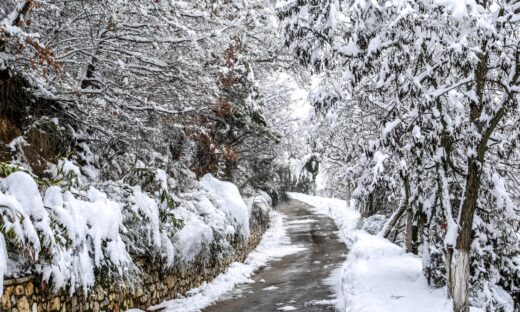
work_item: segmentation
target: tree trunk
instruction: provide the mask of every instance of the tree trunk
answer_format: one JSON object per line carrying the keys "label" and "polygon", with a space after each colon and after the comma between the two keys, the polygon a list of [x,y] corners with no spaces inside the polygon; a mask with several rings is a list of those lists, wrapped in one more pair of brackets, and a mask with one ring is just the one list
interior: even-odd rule
{"label": "tree trunk", "polygon": [[[484,97],[486,77],[489,70],[488,66],[489,54],[483,53],[475,70],[475,91],[478,101],[470,103],[470,119],[472,123],[479,132],[483,134],[481,139],[477,147],[477,156],[468,159],[468,169],[465,190],[461,209],[459,216],[458,226],[459,230],[455,247],[452,254],[448,269],[448,285],[449,295],[453,300],[454,312],[469,312],[469,287],[470,267],[469,262],[471,245],[473,238],[473,234],[472,230],[474,215],[476,208],[481,180],[481,168],[483,165],[488,141],[497,125],[503,117],[507,105],[504,103],[502,107],[491,119],[487,128],[485,128],[480,119],[485,102]],[[487,42],[485,39],[482,46],[485,52]]]}
{"label": "tree trunk", "polygon": [[469,278],[470,272],[469,259],[471,244],[473,237],[472,229],[474,214],[478,197],[481,175],[479,164],[476,159],[469,160],[469,169],[467,178],[463,204],[461,208],[459,226],[459,232],[454,250],[448,252],[447,262],[448,276],[448,285],[449,295],[453,300],[454,312],[469,312]]}
{"label": "tree trunk", "polygon": [[406,210],[406,205],[403,203],[399,208],[397,211],[395,211],[385,224],[383,228],[379,234],[381,236],[388,239],[393,230],[397,225],[401,219],[403,215]]}
{"label": "tree trunk", "polygon": [[406,227],[405,244],[407,252],[416,253],[415,249],[414,238],[414,212],[412,207],[410,204],[410,186],[408,176],[403,177],[404,189],[404,202],[403,204],[406,211]]}
{"label": "tree trunk", "polygon": [[417,210],[414,215],[412,230],[412,248],[411,252],[417,255],[419,254],[419,246],[420,246],[422,242],[421,237],[422,232],[423,234],[423,229],[426,222],[426,217],[423,211],[422,206],[420,203],[419,206]]}
{"label": "tree trunk", "polygon": [[373,208],[374,202],[374,194],[375,190],[368,195],[368,196],[367,200],[363,206],[362,215],[363,218],[366,218],[372,215]]}
{"label": "tree trunk", "polygon": [[470,274],[469,259],[469,251],[455,249],[451,257],[449,276],[449,290],[450,296],[453,300],[454,312],[469,312],[469,278]]}

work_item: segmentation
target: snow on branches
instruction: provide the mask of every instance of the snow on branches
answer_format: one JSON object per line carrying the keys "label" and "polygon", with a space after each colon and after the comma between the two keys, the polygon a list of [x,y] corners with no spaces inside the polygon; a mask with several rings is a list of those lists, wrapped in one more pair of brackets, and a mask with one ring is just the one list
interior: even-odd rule
{"label": "snow on branches", "polygon": [[[92,287],[101,272],[108,278],[133,279],[136,271],[132,257],[160,258],[166,266],[179,261],[191,261],[213,244],[223,244],[214,250],[229,252],[229,243],[223,237],[240,233],[247,238],[250,215],[237,190],[218,178],[233,182],[247,195],[252,196],[260,189],[278,197],[284,186],[282,153],[278,144],[277,123],[286,99],[286,91],[270,78],[284,61],[278,59],[280,43],[276,34],[274,4],[263,1],[176,1],[100,0],[84,1],[4,0],[0,6],[0,274],[40,273],[57,288],[69,287],[71,292]],[[196,179],[211,173],[217,178],[206,178],[205,191]],[[27,200],[21,196],[21,191],[30,192]]]}
{"label": "snow on branches", "polygon": [[[348,152],[361,145],[349,158],[350,167],[356,170],[354,195],[360,203],[372,202],[376,190],[396,195],[400,213],[392,215],[405,223],[405,238],[408,251],[416,252],[422,243],[427,273],[432,272],[432,250],[443,250],[443,257],[435,259],[445,263],[447,271],[446,277],[456,312],[469,309],[469,282],[476,284],[476,273],[466,265],[471,250],[471,259],[480,259],[473,239],[484,227],[476,225],[476,218],[494,224],[493,219],[480,217],[485,211],[511,221],[500,229],[506,231],[517,227],[518,201],[513,200],[511,191],[519,186],[511,171],[518,173],[516,149],[520,124],[518,106],[520,99],[519,49],[518,40],[520,7],[516,1],[426,1],[416,0],[379,2],[369,1],[340,1],[340,7],[333,10],[338,16],[335,24],[323,22],[331,13],[331,1],[319,1],[293,1],[280,8],[286,24],[285,32],[289,46],[304,63],[315,66],[316,62],[300,51],[303,47],[308,54],[320,56],[320,63],[333,64],[331,68],[322,65],[323,75],[336,80],[342,91],[336,110],[343,121]],[[515,297],[518,290],[510,286],[515,274],[506,274],[490,281],[496,287],[503,287]],[[360,127],[350,127],[359,123],[356,111],[360,111],[364,122]],[[508,250],[520,251],[516,238]],[[379,152],[387,156],[383,162],[375,161]],[[388,220],[397,228],[399,220]],[[496,192],[496,185],[500,185],[501,192]],[[489,242],[478,248],[487,248]],[[326,54],[317,51],[328,50]]]}

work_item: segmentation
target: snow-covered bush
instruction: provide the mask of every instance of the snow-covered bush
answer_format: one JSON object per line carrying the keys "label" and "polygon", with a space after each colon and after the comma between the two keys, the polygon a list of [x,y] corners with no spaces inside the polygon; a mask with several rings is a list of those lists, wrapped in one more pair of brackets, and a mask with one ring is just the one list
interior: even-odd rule
{"label": "snow-covered bush", "polygon": [[375,235],[379,233],[385,224],[385,222],[387,218],[385,215],[376,214],[366,218],[361,219],[360,221],[359,228],[369,233],[370,234]]}
{"label": "snow-covered bush", "polygon": [[92,187],[78,196],[56,186],[52,186],[46,190],[44,198],[44,205],[49,212],[52,220],[55,225],[54,234],[60,241],[56,249],[56,253],[42,269],[44,280],[51,280],[55,288],[64,288],[69,285],[71,292],[80,287],[86,292],[88,288],[94,285],[96,281],[95,271],[104,272],[106,279],[127,277],[134,270],[132,260],[121,235],[124,230],[122,208],[120,204],[107,198],[106,194]]}
{"label": "snow-covered bush", "polygon": [[130,252],[135,255],[164,259],[168,266],[174,264],[175,252],[171,237],[177,229],[182,228],[184,224],[182,219],[177,218],[173,212],[177,205],[172,195],[172,190],[170,186],[172,180],[163,170],[147,167],[140,163],[125,176],[121,184],[112,185],[111,190],[119,193],[119,200],[125,203],[126,210],[124,216],[125,232],[124,236]]}
{"label": "snow-covered bush", "polygon": [[238,229],[238,233],[232,232],[228,234],[239,234],[243,237],[248,237],[250,233],[249,223],[250,215],[249,207],[245,203],[242,198],[237,187],[233,184],[229,182],[221,181],[215,178],[209,173],[202,178],[201,183],[202,187],[208,192],[209,199],[213,201],[220,210],[224,211],[227,221],[232,227],[232,229]]}
{"label": "snow-covered bush", "polygon": [[[44,279],[51,280],[54,287],[59,288],[70,286],[71,291],[81,287],[85,290],[95,283],[94,270],[105,268],[110,275],[121,277],[132,265],[132,261],[126,249],[121,236],[122,226],[122,213],[119,204],[108,199],[106,195],[92,187],[86,191],[76,195],[57,186],[50,186],[42,196],[35,180],[27,173],[20,171],[12,173],[0,181],[0,193],[2,213],[1,226],[3,236],[6,242],[6,249],[2,252],[5,257],[21,257],[26,265],[35,267],[39,273],[43,274]],[[11,276],[18,272],[6,272]]]}
{"label": "snow-covered bush", "polygon": [[11,250],[15,251],[33,263],[39,260],[41,252],[45,252],[49,253],[56,243],[51,226],[50,218],[48,212],[44,207],[43,201],[38,189],[38,185],[30,175],[21,171],[11,173],[7,178],[0,180],[0,203],[1,219],[0,227],[2,238],[5,242],[8,250],[3,250],[4,257],[7,257],[7,251]]}

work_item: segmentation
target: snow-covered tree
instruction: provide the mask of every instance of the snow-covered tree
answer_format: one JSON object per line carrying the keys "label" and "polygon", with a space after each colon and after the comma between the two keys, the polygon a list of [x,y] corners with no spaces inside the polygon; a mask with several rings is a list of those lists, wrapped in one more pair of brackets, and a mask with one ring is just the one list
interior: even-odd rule
{"label": "snow-covered tree", "polygon": [[[420,242],[418,233],[422,232],[423,250],[427,264],[431,263],[431,250],[443,250],[449,293],[453,299],[455,311],[469,311],[470,255],[477,211],[484,209],[503,218],[515,218],[515,209],[501,210],[485,199],[493,183],[486,182],[487,177],[504,175],[498,168],[507,155],[504,151],[516,145],[518,131],[519,71],[518,20],[519,4],[513,1],[438,2],[424,1],[392,1],[384,3],[369,1],[337,1],[332,6],[330,1],[290,2],[280,7],[287,24],[293,26],[286,28],[288,44],[304,63],[328,65],[321,68],[342,79],[338,83],[346,95],[341,108],[353,112],[355,107],[379,121],[379,129],[365,147],[365,165],[380,175],[379,179],[358,179],[358,189],[368,189],[363,195],[369,197],[374,191],[366,186],[374,187],[382,179],[401,186],[401,192],[397,192],[407,217],[407,248],[415,252]],[[516,183],[502,178],[504,184],[502,196],[509,196],[507,190]],[[513,274],[503,277],[496,285],[505,285],[515,278]],[[508,222],[503,231],[516,228],[515,222]],[[308,58],[300,50],[302,45],[313,58]],[[358,133],[348,131],[352,138],[358,138]],[[515,242],[508,250],[519,250]],[[515,170],[514,165],[505,170]]]}
{"label": "snow-covered tree", "polygon": [[[211,172],[221,178],[235,182],[244,194],[252,196],[261,189],[277,196],[283,193],[287,167],[279,143],[282,126],[274,124],[283,118],[284,88],[266,78],[277,74],[286,61],[281,54],[273,1],[181,1],[95,0],[91,1],[7,0],[0,5],[0,272],[4,258],[19,258],[28,272],[40,273],[57,288],[69,287],[73,291],[83,287],[85,291],[95,283],[98,271],[108,278],[126,279],[135,277],[132,257],[149,257],[168,266],[181,257],[178,237],[197,222],[203,239],[193,246],[209,245],[213,230],[193,212],[210,202],[196,175]],[[13,174],[23,176],[35,191],[33,195],[43,203],[29,213],[16,202],[9,178]],[[94,217],[97,208],[112,213],[111,228]],[[84,222],[80,226],[71,221],[76,215],[69,207],[85,210]],[[213,226],[216,220],[204,220]]]}

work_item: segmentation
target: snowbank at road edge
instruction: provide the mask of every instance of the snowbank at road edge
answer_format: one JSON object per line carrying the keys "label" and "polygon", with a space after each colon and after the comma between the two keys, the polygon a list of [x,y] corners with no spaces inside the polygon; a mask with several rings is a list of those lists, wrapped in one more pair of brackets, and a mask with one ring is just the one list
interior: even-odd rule
{"label": "snowbank at road edge", "polygon": [[452,312],[452,306],[447,297],[445,288],[437,289],[429,286],[422,272],[422,262],[420,257],[406,253],[404,249],[379,236],[371,235],[364,231],[356,229],[356,224],[359,219],[359,213],[342,200],[312,196],[296,193],[289,193],[289,197],[306,203],[315,207],[316,212],[327,215],[335,221],[340,231],[340,238],[347,246],[349,253],[346,260],[341,267],[333,271],[328,281],[337,295],[336,306],[339,311],[354,312]]}
{"label": "snowbank at road edge", "polygon": [[286,233],[283,215],[276,212],[272,212],[270,226],[265,233],[256,249],[249,255],[244,263],[238,262],[232,263],[227,270],[208,283],[204,283],[199,287],[188,292],[187,297],[166,301],[158,305],[149,308],[148,310],[154,311],[159,310],[167,312],[192,312],[199,311],[208,306],[216,302],[221,296],[234,289],[236,285],[246,283],[253,283],[252,277],[255,271],[266,264],[269,261],[279,258],[301,251],[303,248],[296,246],[291,246],[289,238]]}

